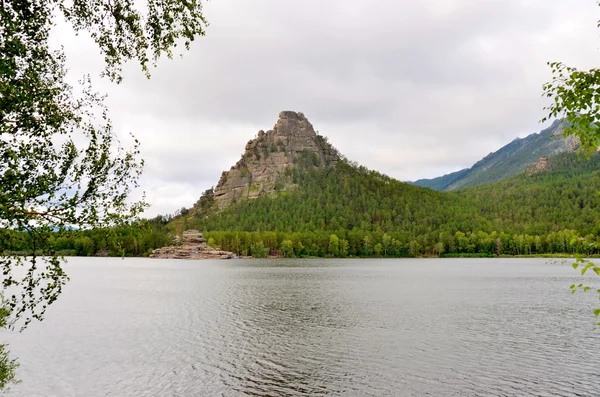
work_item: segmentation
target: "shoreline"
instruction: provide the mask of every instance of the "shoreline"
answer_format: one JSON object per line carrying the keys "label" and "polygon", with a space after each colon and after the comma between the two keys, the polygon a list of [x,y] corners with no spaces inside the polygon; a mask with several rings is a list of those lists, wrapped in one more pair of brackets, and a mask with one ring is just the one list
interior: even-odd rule
{"label": "shoreline", "polygon": [[[579,256],[588,259],[596,259],[600,258],[598,254],[584,256],[572,254],[557,253],[555,254],[526,254],[516,255],[504,254],[498,255],[476,254],[443,254],[439,256],[428,255],[418,256],[399,256],[395,257],[391,256],[354,256],[338,257],[326,256],[322,257],[316,256],[289,257],[279,256],[270,256],[261,258],[249,256],[243,256],[228,258],[228,260],[241,260],[264,259],[272,260],[277,259],[351,259],[355,260],[358,259],[458,259],[462,258],[467,259],[481,259],[524,258],[570,259],[575,261]],[[153,258],[148,255],[93,255],[89,256],[79,255],[75,255],[70,252],[56,253],[56,257],[73,258],[137,258],[160,259],[199,260],[209,260],[215,258]],[[32,253],[16,252],[6,252],[0,254],[2,256],[30,257]],[[36,257],[45,257],[50,256],[40,253]]]}

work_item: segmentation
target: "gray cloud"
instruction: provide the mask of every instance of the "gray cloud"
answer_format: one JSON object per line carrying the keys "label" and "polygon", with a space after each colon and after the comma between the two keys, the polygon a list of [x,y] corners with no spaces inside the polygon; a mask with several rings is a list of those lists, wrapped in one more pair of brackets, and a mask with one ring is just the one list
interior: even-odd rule
{"label": "gray cloud", "polygon": [[[541,95],[541,85],[551,77],[545,62],[557,59],[586,68],[599,63],[596,22],[600,15],[594,1],[576,2],[541,0],[380,0],[368,2],[333,0],[276,1],[272,0],[224,0],[207,2],[204,10],[211,24],[205,37],[199,38],[181,60],[162,60],[148,82],[135,65],[127,65],[124,83],[118,86],[98,80],[97,88],[109,93],[109,102],[115,124],[122,133],[132,131],[141,139],[148,166],[142,184],[154,206],[149,215],[192,205],[202,191],[216,183],[222,170],[228,169],[239,157],[245,143],[260,129],[270,129],[275,122],[280,109],[303,111],[315,127],[349,158],[403,180],[433,177],[465,167],[517,137],[539,131],[545,102]],[[65,44],[73,76],[101,70],[101,60],[88,38],[74,36],[63,24],[56,33],[57,41]]]}

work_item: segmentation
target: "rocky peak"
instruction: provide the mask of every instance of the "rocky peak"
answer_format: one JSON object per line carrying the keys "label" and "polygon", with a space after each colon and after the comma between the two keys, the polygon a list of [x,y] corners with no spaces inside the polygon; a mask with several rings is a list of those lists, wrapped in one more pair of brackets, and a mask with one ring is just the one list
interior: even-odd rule
{"label": "rocky peak", "polygon": [[317,134],[308,119],[301,112],[281,111],[277,122],[271,130],[264,131],[260,130],[255,137],[246,144],[244,153],[239,161],[228,171],[223,172],[214,193],[214,199],[219,209],[224,209],[233,203],[255,198],[281,190],[286,190],[294,186],[287,170],[295,167],[305,169],[320,169],[332,166],[340,160],[339,152],[329,144],[326,138]]}

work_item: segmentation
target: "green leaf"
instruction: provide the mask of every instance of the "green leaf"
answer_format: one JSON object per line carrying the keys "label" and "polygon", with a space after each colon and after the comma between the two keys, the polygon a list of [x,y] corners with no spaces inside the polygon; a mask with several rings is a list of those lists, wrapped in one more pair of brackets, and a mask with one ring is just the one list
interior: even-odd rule
{"label": "green leaf", "polygon": [[573,269],[577,269],[579,266],[579,264],[577,263],[573,263],[572,265]]}
{"label": "green leaf", "polygon": [[595,316],[598,317],[600,314],[600,308],[596,308],[598,309],[594,309],[594,311],[593,311]]}

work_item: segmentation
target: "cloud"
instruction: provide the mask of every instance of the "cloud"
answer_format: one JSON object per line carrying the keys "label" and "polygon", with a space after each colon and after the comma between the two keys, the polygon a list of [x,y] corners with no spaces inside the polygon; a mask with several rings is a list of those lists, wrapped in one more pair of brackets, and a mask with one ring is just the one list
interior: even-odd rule
{"label": "cloud", "polygon": [[[182,206],[191,206],[203,190],[216,184],[222,170],[226,170],[239,158],[245,144],[260,129],[271,129],[281,109],[303,111],[318,130],[349,158],[402,180],[433,177],[466,167],[515,138],[541,130],[538,120],[543,116],[542,84],[551,77],[545,62],[558,59],[584,68],[600,64],[596,26],[600,11],[593,1],[573,2],[542,0],[376,0],[369,2],[350,0],[321,1],[223,0],[205,3],[205,13],[210,22],[206,37],[198,38],[182,59],[161,60],[150,81],[145,79],[136,65],[127,65],[124,82],[118,86],[98,79],[97,88],[108,93],[112,116],[120,132],[134,132],[141,140],[147,168],[142,184],[154,206],[147,214],[171,212]],[[55,40],[65,44],[72,76],[101,71],[102,59],[88,37],[74,37],[67,27],[60,24]]]}

